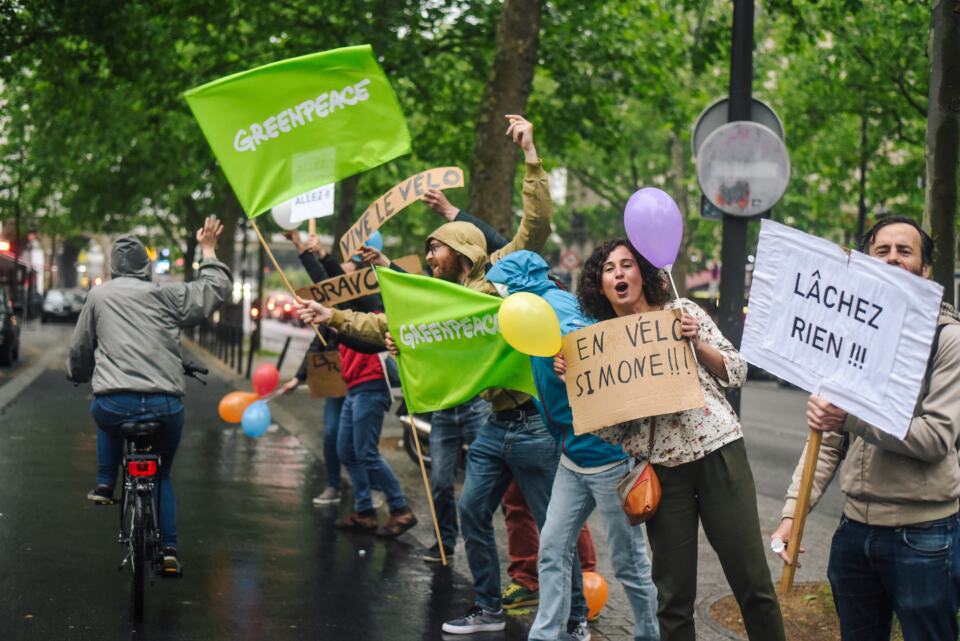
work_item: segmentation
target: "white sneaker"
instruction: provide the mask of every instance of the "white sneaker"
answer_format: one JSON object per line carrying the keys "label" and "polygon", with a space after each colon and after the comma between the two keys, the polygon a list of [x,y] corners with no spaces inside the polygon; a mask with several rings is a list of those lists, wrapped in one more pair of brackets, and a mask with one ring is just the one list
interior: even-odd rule
{"label": "white sneaker", "polygon": [[566,635],[566,641],[591,641],[591,635],[587,621],[577,622],[570,621],[567,626]]}
{"label": "white sneaker", "polygon": [[338,504],[340,501],[340,494],[339,490],[328,486],[321,494],[313,498],[312,502],[315,507],[320,507]]}

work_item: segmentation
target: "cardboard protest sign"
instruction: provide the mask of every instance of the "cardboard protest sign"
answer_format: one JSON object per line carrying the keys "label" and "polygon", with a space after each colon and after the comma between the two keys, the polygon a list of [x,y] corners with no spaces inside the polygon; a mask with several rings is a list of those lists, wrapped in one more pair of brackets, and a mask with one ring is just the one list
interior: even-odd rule
{"label": "cardboard protest sign", "polygon": [[562,340],[562,352],[567,365],[566,384],[576,434],[582,434],[625,421],[703,407],[705,402],[697,371],[697,366],[689,343],[681,337],[678,310],[646,313],[616,318],[565,335]]}
{"label": "cardboard protest sign", "polygon": [[762,223],[741,350],[742,355],[753,364],[812,393],[817,393],[840,408],[902,439],[907,432],[923,378],[942,297],[942,286],[855,251],[848,255],[837,245],[765,219]]}
{"label": "cardboard protest sign", "polygon": [[464,186],[464,178],[462,170],[456,167],[442,167],[427,170],[410,177],[393,187],[368,207],[358,220],[340,239],[340,250],[344,260],[349,259],[365,241],[387,221],[409,205],[419,200],[428,189],[446,189]]}
{"label": "cardboard protest sign", "polygon": [[317,352],[307,352],[307,382],[311,398],[333,398],[345,396],[347,389],[341,373],[339,352],[332,350]]}
{"label": "cardboard protest sign", "polygon": [[301,222],[305,220],[328,217],[334,214],[334,206],[335,184],[328,184],[300,195],[290,201],[291,209],[290,222]]}
{"label": "cardboard protest sign", "polygon": [[202,131],[247,216],[254,217],[313,188],[335,182],[410,152],[410,135],[396,96],[368,44],[291,58],[225,77],[183,93]]}
{"label": "cardboard protest sign", "polygon": [[[375,270],[369,266],[350,273],[333,277],[296,291],[297,295],[304,300],[313,300],[327,306],[331,306],[380,292],[379,285]],[[414,255],[409,255],[393,261],[406,271],[410,273],[418,274],[422,273],[422,265],[418,256]]]}
{"label": "cardboard protest sign", "polygon": [[410,412],[427,412],[450,408],[469,400],[485,389],[496,387],[511,389],[532,395],[536,394],[529,356],[514,350],[505,340],[499,330],[497,315],[503,299],[485,294],[436,278],[401,273],[382,268],[377,268],[389,329],[400,353],[398,363],[404,399]]}

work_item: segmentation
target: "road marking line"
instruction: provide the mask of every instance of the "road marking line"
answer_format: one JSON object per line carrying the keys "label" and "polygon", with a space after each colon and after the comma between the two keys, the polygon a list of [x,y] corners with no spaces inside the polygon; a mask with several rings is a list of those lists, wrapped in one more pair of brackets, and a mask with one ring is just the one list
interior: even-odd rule
{"label": "road marking line", "polygon": [[15,376],[7,383],[0,387],[0,411],[17,398],[19,394],[40,376],[54,360],[65,358],[66,352],[64,348],[51,348],[35,363]]}

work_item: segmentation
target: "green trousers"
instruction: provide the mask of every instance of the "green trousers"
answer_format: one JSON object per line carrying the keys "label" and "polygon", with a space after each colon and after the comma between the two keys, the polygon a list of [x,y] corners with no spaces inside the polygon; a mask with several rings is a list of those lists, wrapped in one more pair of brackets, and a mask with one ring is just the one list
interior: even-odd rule
{"label": "green trousers", "polygon": [[695,641],[694,610],[697,582],[698,524],[702,523],[706,537],[718,556],[726,578],[739,605],[750,641],[783,641],[785,637],[782,616],[765,556],[765,548],[760,530],[755,487],[743,440],[739,439],[696,461],[675,467],[653,466],[662,486],[662,496],[657,515],[646,524],[652,555],[652,576],[658,591],[658,613],[661,641]]}

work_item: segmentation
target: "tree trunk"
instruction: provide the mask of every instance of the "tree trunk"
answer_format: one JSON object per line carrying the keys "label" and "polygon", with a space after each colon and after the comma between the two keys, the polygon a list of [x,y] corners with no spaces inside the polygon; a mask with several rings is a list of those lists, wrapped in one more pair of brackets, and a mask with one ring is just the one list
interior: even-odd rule
{"label": "tree trunk", "polygon": [[672,275],[678,292],[681,297],[687,296],[686,281],[686,276],[690,269],[690,253],[691,235],[689,231],[689,215],[690,209],[686,187],[685,174],[687,147],[677,132],[673,132],[670,137],[671,170],[670,175],[670,191],[680,211],[683,224],[683,234],[678,256],[673,266]]}
{"label": "tree trunk", "polygon": [[478,119],[473,162],[470,175],[469,211],[487,221],[503,235],[509,238],[512,234],[514,180],[517,166],[517,148],[505,134],[507,127],[505,114],[524,114],[531,89],[537,57],[541,19],[541,0],[505,0],[503,6],[497,33],[496,48],[492,69],[485,85]]}
{"label": "tree trunk", "polygon": [[955,267],[955,224],[958,194],[958,154],[960,150],[960,0],[937,0],[932,8],[930,37],[928,48],[931,65],[929,85],[928,122],[926,137],[926,183],[924,225],[931,233],[935,244],[935,253],[933,271],[934,279],[945,288],[944,300],[953,303],[955,299],[954,275]]}
{"label": "tree trunk", "polygon": [[343,180],[340,184],[340,190],[333,232],[334,236],[333,243],[334,254],[338,252],[337,248],[339,240],[355,222],[355,215],[354,211],[356,206],[359,175],[355,175]]}

